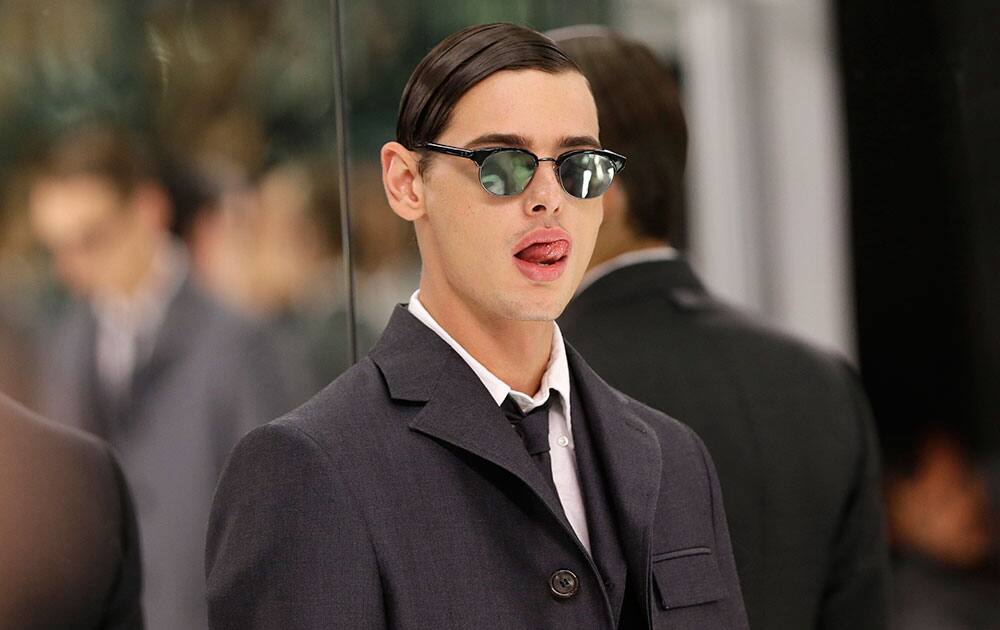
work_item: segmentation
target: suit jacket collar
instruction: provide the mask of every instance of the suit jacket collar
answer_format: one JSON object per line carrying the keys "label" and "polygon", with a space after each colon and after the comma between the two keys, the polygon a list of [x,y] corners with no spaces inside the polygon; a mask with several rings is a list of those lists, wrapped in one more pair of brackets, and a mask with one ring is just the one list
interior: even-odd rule
{"label": "suit jacket collar", "polygon": [[180,358],[186,355],[194,345],[199,343],[199,335],[195,332],[209,325],[215,314],[210,298],[204,295],[196,285],[194,279],[188,275],[184,279],[167,307],[163,320],[154,340],[152,349],[145,361],[137,366],[133,374],[132,398],[141,397],[144,388],[150,383],[155,382],[160,374],[170,366],[180,364]]}
{"label": "suit jacket collar", "polygon": [[423,408],[409,424],[412,430],[460,448],[508,471],[530,487],[568,531],[572,532],[555,491],[528,454],[519,436],[513,430],[487,389],[464,360],[440,337],[400,305],[395,309],[383,335],[369,355],[383,374],[392,400],[425,403]]}
{"label": "suit jacket collar", "polygon": [[[410,429],[464,450],[506,470],[531,488],[572,537],[574,532],[563,514],[557,495],[528,455],[516,433],[512,431],[489,393],[465,362],[445,341],[410,314],[403,306],[397,306],[381,339],[369,355],[383,375],[391,397],[396,401],[426,403],[410,424]],[[655,432],[637,416],[628,400],[598,377],[571,346],[567,345],[567,358],[586,411],[593,441],[604,468],[608,495],[612,499],[630,575],[642,576],[642,591],[648,595],[650,533],[655,513],[662,468],[661,450]]]}
{"label": "suit jacket collar", "polygon": [[687,260],[682,257],[678,259],[643,262],[619,268],[599,278],[577,295],[570,306],[570,310],[574,309],[574,304],[593,304],[599,302],[612,300],[617,301],[627,299],[635,295],[647,295],[652,292],[667,293],[676,307],[688,310],[695,309],[707,304],[711,299],[705,287],[696,275]]}

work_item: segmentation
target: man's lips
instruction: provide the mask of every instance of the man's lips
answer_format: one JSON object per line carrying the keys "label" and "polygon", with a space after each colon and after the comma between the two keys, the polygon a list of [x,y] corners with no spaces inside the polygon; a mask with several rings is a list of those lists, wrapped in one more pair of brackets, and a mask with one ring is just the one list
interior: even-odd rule
{"label": "man's lips", "polygon": [[519,259],[531,263],[543,265],[550,265],[564,258],[568,252],[569,248],[569,242],[565,240],[559,240],[551,242],[544,242],[531,245],[514,255]]}
{"label": "man's lips", "polygon": [[545,266],[560,262],[569,255],[571,247],[571,240],[569,234],[564,230],[557,228],[549,228],[532,232],[520,241],[514,248],[514,257],[528,263]]}

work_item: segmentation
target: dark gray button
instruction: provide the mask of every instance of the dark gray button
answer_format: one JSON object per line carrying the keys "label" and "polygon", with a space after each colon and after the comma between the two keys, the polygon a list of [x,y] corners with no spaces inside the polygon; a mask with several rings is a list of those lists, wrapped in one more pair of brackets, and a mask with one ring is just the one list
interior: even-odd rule
{"label": "dark gray button", "polygon": [[563,569],[555,572],[550,578],[550,589],[555,596],[561,599],[566,599],[574,597],[579,589],[580,584],[577,576],[571,571]]}

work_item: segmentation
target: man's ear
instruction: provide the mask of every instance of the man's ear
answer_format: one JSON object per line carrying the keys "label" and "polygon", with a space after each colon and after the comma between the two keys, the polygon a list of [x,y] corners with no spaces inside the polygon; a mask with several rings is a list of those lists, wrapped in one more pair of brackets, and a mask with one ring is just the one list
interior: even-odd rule
{"label": "man's ear", "polygon": [[416,156],[397,141],[385,143],[380,152],[383,185],[389,205],[398,216],[408,221],[414,221],[422,216],[425,212],[422,186],[423,182],[418,169]]}

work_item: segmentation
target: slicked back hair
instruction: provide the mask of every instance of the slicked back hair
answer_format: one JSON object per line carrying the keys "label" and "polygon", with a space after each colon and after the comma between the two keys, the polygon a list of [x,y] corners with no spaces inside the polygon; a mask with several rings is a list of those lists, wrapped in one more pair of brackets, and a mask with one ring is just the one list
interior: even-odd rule
{"label": "slicked back hair", "polygon": [[551,33],[560,48],[575,61],[589,82],[597,105],[602,143],[629,157],[629,166],[619,177],[629,200],[628,220],[634,231],[641,236],[668,240],[676,248],[686,247],[686,217],[684,208],[683,177],[686,161],[688,137],[686,122],[681,108],[677,79],[674,71],[658,58],[648,47],[602,27],[572,27]]}
{"label": "slicked back hair", "polygon": [[[567,71],[580,71],[576,64],[565,55],[551,39],[532,29],[508,23],[494,23],[466,28],[449,36],[434,47],[421,61],[411,75],[403,91],[397,123],[396,140],[411,151],[423,143],[435,141],[446,129],[455,106],[464,94],[481,81],[499,71],[533,69],[554,74]],[[422,172],[425,168],[431,154],[427,153],[419,164]]]}

